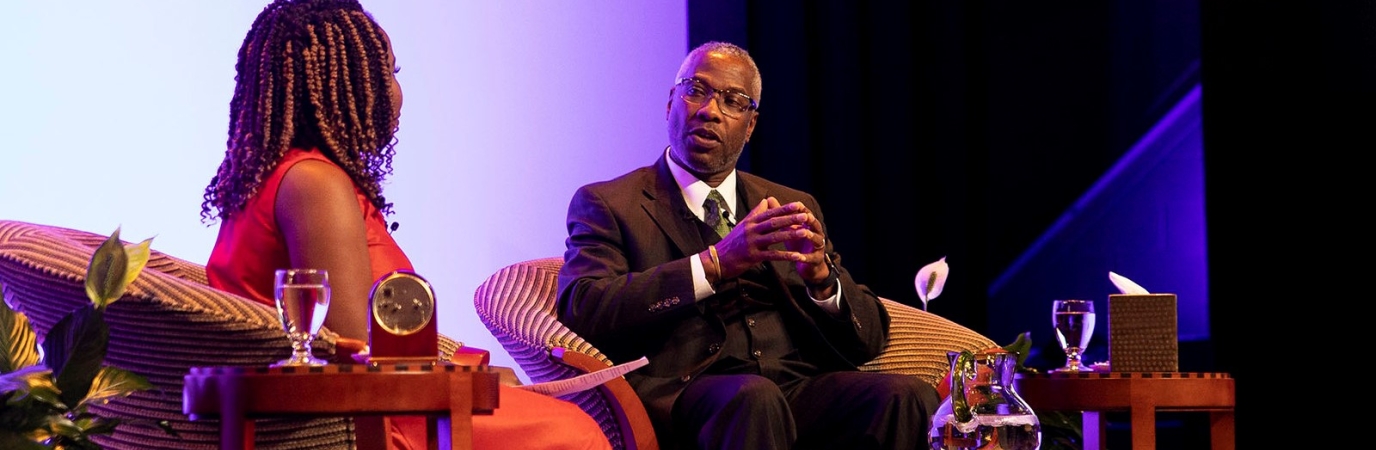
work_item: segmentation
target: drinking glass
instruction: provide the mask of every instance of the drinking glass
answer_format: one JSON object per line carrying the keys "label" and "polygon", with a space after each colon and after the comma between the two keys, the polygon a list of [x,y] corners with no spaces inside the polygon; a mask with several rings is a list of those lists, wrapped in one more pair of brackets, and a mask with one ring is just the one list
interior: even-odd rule
{"label": "drinking glass", "polygon": [[1053,300],[1053,324],[1058,343],[1067,356],[1066,366],[1052,370],[1055,372],[1076,372],[1091,370],[1082,364],[1081,358],[1089,343],[1095,327],[1096,317],[1093,300],[1077,300]]}
{"label": "drinking glass", "polygon": [[275,272],[275,303],[283,329],[291,341],[293,352],[291,357],[273,364],[273,367],[291,366],[321,366],[328,363],[324,360],[313,356],[310,345],[322,326],[327,313],[330,301],[330,288],[327,270],[321,269],[298,268],[294,269],[280,269]]}

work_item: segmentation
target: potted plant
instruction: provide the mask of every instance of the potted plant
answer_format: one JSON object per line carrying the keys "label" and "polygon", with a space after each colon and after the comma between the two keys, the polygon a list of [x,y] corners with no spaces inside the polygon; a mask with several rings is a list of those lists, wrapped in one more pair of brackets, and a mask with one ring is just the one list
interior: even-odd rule
{"label": "potted plant", "polygon": [[[94,252],[87,268],[85,291],[92,302],[69,313],[56,323],[40,344],[25,313],[14,311],[7,302],[0,302],[0,448],[17,450],[32,449],[100,449],[91,436],[112,433],[121,420],[97,416],[88,409],[93,404],[153,388],[147,379],[135,373],[104,364],[110,331],[104,319],[105,308],[122,297],[127,287],[142,271],[149,259],[151,239],[135,244],[123,245],[117,230]],[[165,424],[159,424],[165,431],[172,432]]]}

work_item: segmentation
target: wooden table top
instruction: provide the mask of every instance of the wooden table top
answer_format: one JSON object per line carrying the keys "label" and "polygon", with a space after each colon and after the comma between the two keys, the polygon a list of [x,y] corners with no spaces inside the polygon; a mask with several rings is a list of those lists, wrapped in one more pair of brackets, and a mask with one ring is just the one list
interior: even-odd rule
{"label": "wooden table top", "polygon": [[477,366],[426,363],[388,365],[332,364],[316,367],[195,367],[185,377],[183,411],[194,419],[198,416],[216,416],[222,412],[221,393],[236,392],[222,397],[238,402],[247,417],[294,415],[415,415],[448,413],[457,400],[462,403],[472,402],[472,414],[491,414],[498,405],[499,373],[485,365]]}
{"label": "wooden table top", "polygon": [[1128,410],[1135,407],[1147,407],[1162,411],[1204,411],[1218,409],[1233,409],[1236,403],[1234,381],[1228,373],[1197,372],[1083,372],[1073,373],[1016,374],[1015,385],[1019,395],[1035,410],[1090,410],[1101,411]]}

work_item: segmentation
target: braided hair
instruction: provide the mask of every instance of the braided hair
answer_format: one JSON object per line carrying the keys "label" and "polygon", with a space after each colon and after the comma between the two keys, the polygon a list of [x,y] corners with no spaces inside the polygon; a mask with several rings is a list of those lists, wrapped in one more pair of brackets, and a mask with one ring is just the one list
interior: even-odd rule
{"label": "braided hair", "polygon": [[316,148],[346,172],[372,203],[386,215],[393,211],[382,195],[381,182],[390,174],[397,120],[390,93],[395,69],[389,60],[390,46],[382,30],[356,0],[275,0],[256,17],[238,52],[225,158],[204,192],[201,222],[225,219],[243,208],[290,148]]}

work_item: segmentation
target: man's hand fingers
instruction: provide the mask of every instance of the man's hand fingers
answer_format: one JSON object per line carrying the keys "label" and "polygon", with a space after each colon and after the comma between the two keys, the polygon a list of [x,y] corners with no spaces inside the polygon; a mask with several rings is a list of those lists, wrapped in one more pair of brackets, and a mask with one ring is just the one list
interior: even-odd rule
{"label": "man's hand fingers", "polygon": [[807,262],[810,257],[806,254],[794,251],[766,249],[767,250],[760,250],[757,254],[762,261],[774,261],[803,262]]}

